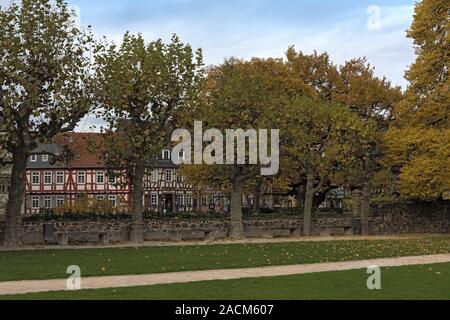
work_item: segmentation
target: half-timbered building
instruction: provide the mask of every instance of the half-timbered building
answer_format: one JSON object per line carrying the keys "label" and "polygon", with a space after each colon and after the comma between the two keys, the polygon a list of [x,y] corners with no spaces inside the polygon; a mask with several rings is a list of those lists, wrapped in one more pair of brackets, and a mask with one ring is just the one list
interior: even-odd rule
{"label": "half-timbered building", "polygon": [[[10,163],[11,159],[11,155],[8,151],[1,147],[0,148],[0,216],[6,215],[6,205],[7,207],[9,189],[11,177],[11,165]],[[0,115],[0,124],[3,123],[3,119]],[[0,136],[4,134],[3,132],[0,132]]]}
{"label": "half-timbered building", "polygon": [[[27,189],[25,205],[26,214],[31,215],[62,207],[73,206],[78,203],[92,200],[109,201],[112,207],[119,211],[129,211],[131,204],[131,186],[125,177],[118,175],[110,176],[111,168],[107,168],[102,156],[102,151],[92,146],[100,145],[101,134],[69,133],[57,137],[53,143],[41,145],[28,160],[27,175]],[[157,160],[149,160],[146,174],[144,178],[144,195],[143,202],[145,210],[149,212],[182,212],[224,210],[227,202],[220,193],[208,189],[199,194],[180,174],[179,167],[173,164],[170,150],[163,150]]]}
{"label": "half-timbered building", "polygon": [[11,177],[11,168],[8,164],[8,166],[0,166],[0,216],[5,215],[6,211],[6,207],[8,199],[9,186]]}
{"label": "half-timbered building", "polygon": [[205,212],[210,211],[223,212],[228,200],[223,198],[221,192],[208,188],[200,192],[190,184],[186,180],[180,173],[179,167],[172,162],[170,150],[163,150],[159,159],[150,162],[145,178],[144,185],[145,194],[144,198],[144,206],[148,211],[159,212],[185,212],[200,211]]}
{"label": "half-timbered building", "polygon": [[[52,144],[41,145],[28,160],[27,177],[27,192],[25,204],[25,214],[34,214],[64,206],[72,206],[81,201],[90,200],[110,201],[112,207],[118,208],[129,207],[130,203],[130,185],[116,180],[121,178],[110,177],[104,161],[103,162],[101,152],[92,151],[90,144],[101,136],[97,134],[71,133],[58,136]],[[63,156],[64,152],[71,156]]]}
{"label": "half-timbered building", "polygon": [[[40,145],[29,157],[26,178],[26,184],[25,215],[32,215],[56,209],[63,209],[91,203],[95,201],[105,202],[116,212],[129,212],[131,208],[131,185],[126,177],[120,174],[121,168],[108,168],[103,158],[104,151],[100,150],[102,135],[95,133],[68,133],[57,136],[51,143]],[[230,201],[228,195],[218,190],[207,188],[197,189],[186,181],[180,173],[180,167],[174,164],[171,158],[171,150],[165,148],[157,159],[149,159],[146,173],[144,177],[144,195],[142,199],[145,211],[150,212],[168,213],[175,212],[216,212],[227,213],[230,209]],[[289,206],[289,197],[283,196],[277,204],[278,197],[271,192],[262,192],[260,199],[261,205],[269,208]],[[253,206],[253,197],[243,196],[243,205],[249,207]]]}

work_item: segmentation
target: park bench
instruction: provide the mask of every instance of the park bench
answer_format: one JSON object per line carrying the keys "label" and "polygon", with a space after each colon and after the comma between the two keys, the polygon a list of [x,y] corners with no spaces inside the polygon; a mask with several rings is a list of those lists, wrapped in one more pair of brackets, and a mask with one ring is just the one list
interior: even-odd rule
{"label": "park bench", "polygon": [[95,235],[97,238],[99,243],[104,245],[109,244],[109,240],[108,233],[106,232],[91,232],[93,231],[80,232],[76,231],[72,232],[67,231],[64,231],[60,232],[56,232],[55,235],[56,240],[58,245],[63,246],[67,246],[69,243],[71,237],[78,236],[78,237],[83,235],[87,236],[91,236]]}
{"label": "park bench", "polygon": [[354,235],[354,230],[353,226],[343,225],[338,225],[336,226],[324,226],[320,227],[320,235],[323,236],[337,236],[350,235]]}

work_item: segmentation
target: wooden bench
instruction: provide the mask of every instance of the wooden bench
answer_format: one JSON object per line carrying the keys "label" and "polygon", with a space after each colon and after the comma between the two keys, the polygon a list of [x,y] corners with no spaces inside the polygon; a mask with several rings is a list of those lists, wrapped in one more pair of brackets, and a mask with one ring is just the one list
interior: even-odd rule
{"label": "wooden bench", "polygon": [[77,235],[89,235],[87,236],[93,235],[97,235],[99,243],[104,245],[109,244],[109,240],[108,233],[106,232],[69,232],[65,231],[63,232],[56,232],[55,235],[58,245],[63,246],[67,246],[71,237]]}
{"label": "wooden bench", "polygon": [[336,226],[324,226],[320,227],[320,235],[323,236],[335,236],[352,235],[354,234],[354,230],[352,226],[342,225],[338,225]]}

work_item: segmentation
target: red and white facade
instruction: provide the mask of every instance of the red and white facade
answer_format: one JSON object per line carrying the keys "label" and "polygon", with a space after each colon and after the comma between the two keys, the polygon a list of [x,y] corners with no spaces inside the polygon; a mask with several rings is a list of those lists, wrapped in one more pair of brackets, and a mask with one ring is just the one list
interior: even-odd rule
{"label": "red and white facade", "polygon": [[[90,200],[109,201],[111,206],[119,212],[127,212],[131,207],[131,184],[122,177],[115,178],[109,176],[108,171],[100,153],[95,154],[89,151],[88,145],[90,140],[101,139],[101,135],[95,134],[70,133],[56,139],[55,144],[41,146],[29,160],[26,179],[27,183],[25,210],[25,215],[34,215],[61,207],[73,206],[82,201]],[[145,210],[156,212],[176,212],[198,210],[206,211],[211,210],[223,210],[225,202],[221,195],[211,190],[198,195],[194,188],[186,182],[180,174],[177,166],[173,165],[170,159],[170,152],[163,150],[161,159],[154,162],[153,168],[148,168],[144,181],[144,195],[143,202]],[[57,150],[63,150],[64,147],[69,149],[73,155],[73,159],[68,163],[53,163],[47,153],[53,153]]]}

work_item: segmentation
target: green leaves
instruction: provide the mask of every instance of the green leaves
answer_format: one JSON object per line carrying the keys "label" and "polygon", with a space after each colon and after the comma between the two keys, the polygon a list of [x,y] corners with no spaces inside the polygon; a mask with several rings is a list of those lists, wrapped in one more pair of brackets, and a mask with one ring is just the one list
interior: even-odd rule
{"label": "green leaves", "polygon": [[147,43],[141,34],[134,35],[127,32],[120,47],[103,43],[95,46],[97,76],[95,86],[95,97],[100,110],[99,115],[105,118],[109,126],[106,130],[108,140],[106,149],[110,154],[114,153],[109,162],[109,166],[126,168],[130,175],[137,162],[147,161],[158,155],[160,151],[170,139],[167,139],[174,128],[177,115],[196,102],[199,96],[200,84],[203,78],[203,65],[201,50],[197,50],[198,55],[194,55],[192,48],[187,44],[182,43],[175,34],[169,43],[164,43],[161,39]]}
{"label": "green leaves", "polygon": [[89,30],[81,30],[76,27],[66,3],[60,0],[53,2],[46,0],[23,0],[20,5],[14,4],[0,13],[0,57],[0,89],[1,93],[0,108],[4,121],[0,129],[6,134],[0,143],[11,152],[19,146],[29,152],[35,147],[38,141],[51,138],[60,132],[73,130],[78,122],[93,107],[90,93],[91,75],[89,52],[93,40]]}

